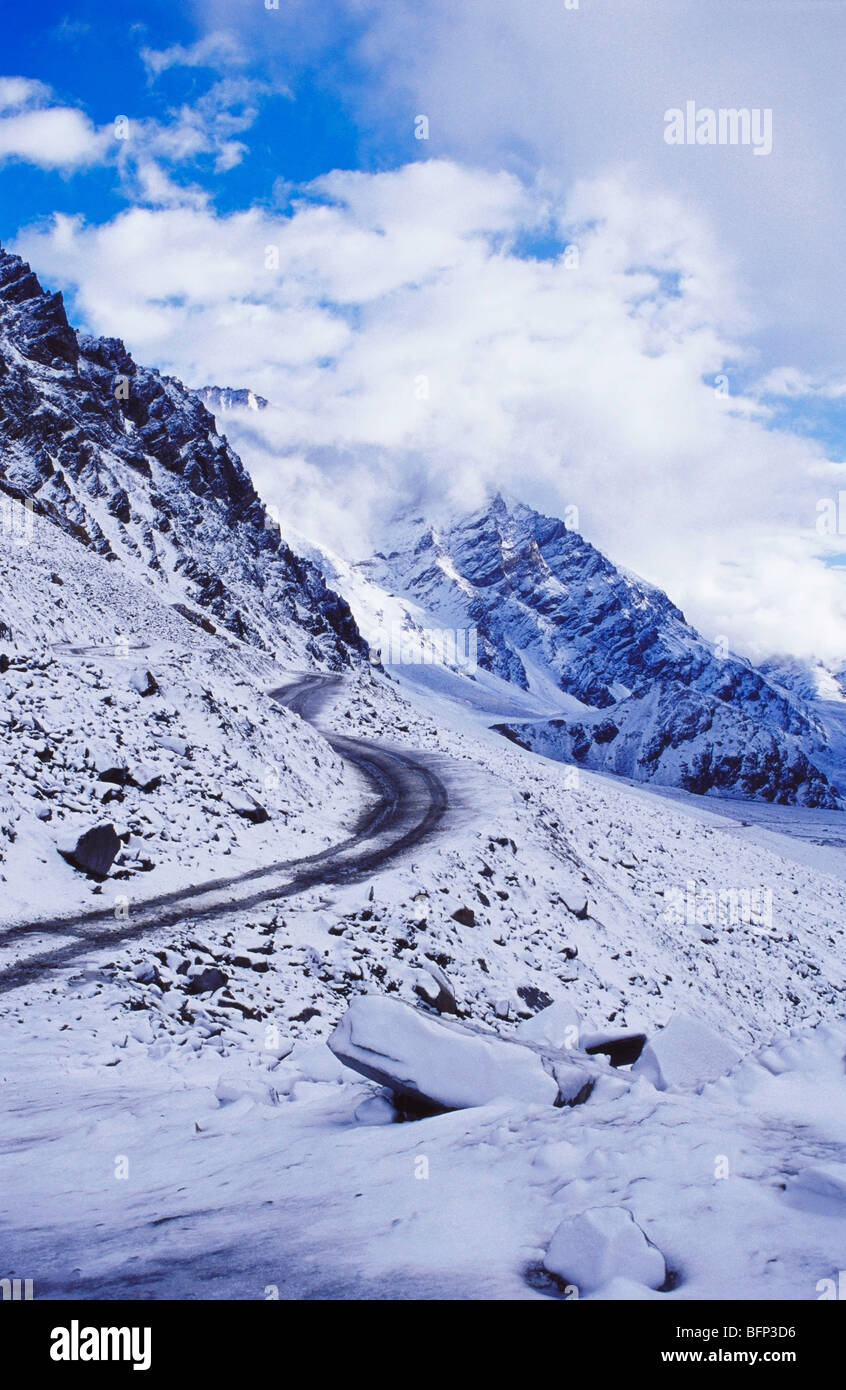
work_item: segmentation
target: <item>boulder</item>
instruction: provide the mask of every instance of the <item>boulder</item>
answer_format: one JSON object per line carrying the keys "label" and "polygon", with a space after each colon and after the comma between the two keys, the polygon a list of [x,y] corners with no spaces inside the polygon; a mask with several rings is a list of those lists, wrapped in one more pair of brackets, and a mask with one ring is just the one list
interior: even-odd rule
{"label": "boulder", "polygon": [[130,687],[142,697],[148,697],[159,692],[159,686],[152,673],[144,668],[138,668],[131,673],[130,680]]}
{"label": "boulder", "polygon": [[451,985],[445,974],[436,964],[432,963],[417,972],[414,985],[414,990],[418,997],[438,1013],[457,1015],[459,1011]]}
{"label": "boulder", "polygon": [[582,1033],[581,1044],[584,1051],[590,1055],[602,1054],[608,1057],[614,1068],[631,1065],[638,1060],[646,1044],[647,1039],[645,1033],[635,1032],[599,1033]]}
{"label": "boulder", "polygon": [[101,881],[107,877],[114,860],[122,846],[122,842],[113,824],[109,823],[89,829],[80,837],[72,849],[60,849],[59,853],[71,864],[92,878]]}
{"label": "boulder", "polygon": [[395,1123],[400,1117],[387,1095],[376,1095],[368,1098],[356,1107],[354,1117],[358,1123],[375,1126]]}
{"label": "boulder", "polygon": [[667,1274],[663,1255],[647,1238],[628,1210],[619,1205],[591,1209],[562,1221],[554,1233],[544,1260],[545,1268],[584,1294],[598,1290],[615,1278],[624,1278],[652,1289],[658,1289],[666,1282]]}
{"label": "boulder", "polygon": [[228,976],[217,967],[212,966],[204,968],[197,974],[190,978],[187,987],[187,993],[194,995],[209,992],[213,992],[225,986],[228,982]]}
{"label": "boulder", "polygon": [[253,824],[261,824],[269,820],[269,812],[251,796],[237,789],[233,789],[227,793],[225,800],[232,810],[239,816],[248,820]]}
{"label": "boulder", "polygon": [[741,1060],[741,1054],[734,1046],[701,1021],[682,1013],[677,1013],[664,1028],[649,1041],[632,1068],[632,1074],[647,1079],[660,1091],[673,1087],[699,1088],[727,1073]]}
{"label": "boulder", "polygon": [[522,1021],[518,1026],[515,1034],[518,1038],[555,1049],[573,1048],[580,1046],[580,1031],[581,1023],[579,1013],[565,1000],[561,999],[554,1002],[529,1019]]}
{"label": "boulder", "polygon": [[329,1039],[328,1046],[344,1064],[390,1090],[405,1103],[404,1109],[425,1113],[479,1106],[501,1097],[553,1106],[558,1101],[558,1084],[545,1067],[538,1052],[477,1029],[437,1019],[394,998],[363,996],[354,999]]}
{"label": "boulder", "polygon": [[132,779],[125,764],[114,764],[116,765],[104,767],[98,774],[98,781],[109,783],[120,787],[124,787],[132,783]]}
{"label": "boulder", "polygon": [[162,774],[157,768],[147,764],[140,764],[134,768],[131,780],[133,785],[145,793],[149,793],[155,790],[160,786],[163,779]]}

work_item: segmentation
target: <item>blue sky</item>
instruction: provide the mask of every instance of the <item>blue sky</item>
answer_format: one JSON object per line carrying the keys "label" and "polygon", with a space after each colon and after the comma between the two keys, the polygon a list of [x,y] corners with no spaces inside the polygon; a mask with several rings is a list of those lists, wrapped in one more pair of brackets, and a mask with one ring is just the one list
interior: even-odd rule
{"label": "blue sky", "polygon": [[[0,237],[30,259],[46,285],[64,290],[73,320],[90,331],[122,336],[139,360],[176,374],[188,384],[250,385],[274,402],[261,421],[230,421],[230,431],[264,493],[302,531],[341,548],[366,549],[398,503],[455,509],[502,485],[551,511],[577,504],[584,532],[614,558],[667,588],[704,630],[754,652],[776,645],[846,657],[842,538],[817,533],[817,501],[838,491],[846,448],[846,315],[840,291],[846,209],[841,148],[846,106],[841,70],[846,8],[833,0],[719,0],[578,0],[391,0],[278,0],[193,0],[178,7],[152,0],[120,8],[89,0],[68,7],[52,2],[7,12],[0,80]],[[772,112],[773,150],[759,158],[750,147],[671,147],[664,139],[665,113],[692,100],[700,107],[748,107]],[[129,139],[117,139],[114,120],[128,117]]]}
{"label": "blue sky", "polygon": [[[95,0],[80,0],[69,13],[67,5],[50,0],[46,5],[14,8],[4,20],[3,71],[36,78],[52,87],[58,100],[83,109],[97,126],[106,125],[118,114],[166,122],[171,109],[196,100],[210,85],[215,66],[174,67],[152,81],[141,55],[145,48],[160,50],[179,44],[190,46],[199,34],[186,9],[152,0],[135,7],[129,22],[123,9]],[[257,201],[275,202],[277,179],[302,183],[336,167],[362,167],[368,163],[366,143],[340,93],[323,80],[320,69],[289,72],[287,65],[256,51],[242,67],[262,88],[244,160],[224,178],[205,178],[216,206],[225,211]],[[110,165],[98,166],[72,178],[57,172],[37,173],[31,165],[10,160],[1,171],[5,236],[52,211],[83,212],[87,219],[105,220],[125,205]],[[177,171],[175,178],[185,182],[208,174],[209,163]]]}

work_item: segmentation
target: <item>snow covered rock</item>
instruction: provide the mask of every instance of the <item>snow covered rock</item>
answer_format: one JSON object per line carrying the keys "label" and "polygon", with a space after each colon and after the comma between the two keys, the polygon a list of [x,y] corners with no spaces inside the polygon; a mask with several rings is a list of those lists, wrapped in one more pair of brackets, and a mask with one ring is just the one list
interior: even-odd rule
{"label": "snow covered rock", "polygon": [[357,1107],[354,1113],[354,1117],[358,1123],[376,1126],[396,1123],[399,1117],[395,1108],[388,1097],[384,1095],[375,1095],[368,1098]]}
{"label": "snow covered rock", "polygon": [[198,973],[191,976],[187,989],[188,993],[193,995],[203,993],[214,992],[228,984],[228,976],[216,966],[201,968]]}
{"label": "snow covered rock", "polygon": [[806,1168],[795,1177],[791,1185],[791,1190],[846,1202],[846,1164],[833,1162]]}
{"label": "snow covered rock", "polygon": [[416,973],[414,985],[414,991],[420,999],[438,1013],[458,1014],[458,1009],[453,990],[444,972],[435,963],[431,963]]}
{"label": "snow covered rock", "polygon": [[228,792],[225,798],[227,803],[238,816],[248,820],[253,824],[261,824],[269,820],[268,811],[254,798],[236,788]]}
{"label": "snow covered rock", "polygon": [[60,849],[59,853],[71,864],[89,876],[101,881],[106,878],[122,843],[112,823],[94,827],[80,836],[72,849]]}
{"label": "snow covered rock", "polygon": [[697,1088],[729,1072],[741,1060],[741,1055],[736,1048],[701,1021],[682,1013],[677,1013],[665,1028],[651,1039],[632,1068],[632,1073],[648,1080],[658,1089],[663,1090],[673,1087]]}
{"label": "snow covered rock", "polygon": [[531,1042],[557,1049],[580,1047],[580,1033],[581,1023],[580,1016],[568,1001],[562,999],[556,1001],[529,1019],[522,1021],[516,1029],[516,1036]]}
{"label": "snow covered rock", "polygon": [[140,764],[134,768],[132,775],[132,783],[141,791],[149,793],[155,790],[160,786],[163,779],[162,773],[156,768],[149,764]]}
{"label": "snow covered rock", "polygon": [[130,675],[130,686],[142,697],[148,697],[158,692],[159,688],[158,684],[151,672],[144,668],[139,668]]}
{"label": "snow covered rock", "polygon": [[373,996],[355,998],[328,1041],[329,1047],[342,1062],[426,1112],[481,1106],[501,1096],[528,1102],[555,1105],[559,1087],[536,1051],[462,1025],[444,1023],[397,1000]]}
{"label": "snow covered rock", "polygon": [[579,1289],[580,1293],[594,1292],[615,1278],[624,1278],[652,1289],[658,1289],[666,1280],[666,1266],[661,1252],[649,1242],[643,1231],[626,1208],[618,1206],[591,1209],[561,1222],[551,1240],[544,1262],[546,1269]]}

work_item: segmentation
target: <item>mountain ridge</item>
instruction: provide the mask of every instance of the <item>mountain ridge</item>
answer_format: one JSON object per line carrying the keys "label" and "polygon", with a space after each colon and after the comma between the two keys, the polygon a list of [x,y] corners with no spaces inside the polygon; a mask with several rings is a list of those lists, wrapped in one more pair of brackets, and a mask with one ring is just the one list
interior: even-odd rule
{"label": "mountain ridge", "polygon": [[327,587],[317,567],[293,553],[270,518],[238,456],[218,433],[215,421],[203,403],[179,381],[136,364],[121,340],[73,332],[60,294],[45,292],[27,262],[0,247],[0,491],[25,503],[110,562],[121,558],[170,590],[174,607],[196,605],[210,621],[242,640],[291,661],[339,669],[363,660],[367,652],[346,602]]}
{"label": "mountain ridge", "polygon": [[502,724],[499,731],[537,752],[640,780],[665,782],[697,792],[712,791],[833,808],[842,805],[839,791],[830,784],[825,730],[811,707],[792,691],[773,684],[746,659],[717,653],[686,620],[682,612],[663,591],[621,570],[563,522],[496,493],[486,505],[441,528],[416,515],[397,524],[404,541],[398,549],[379,551],[357,567],[370,582],[403,596],[428,614],[437,627],[476,629],[479,667],[527,691],[541,674],[585,708],[577,718],[570,709],[559,718]]}

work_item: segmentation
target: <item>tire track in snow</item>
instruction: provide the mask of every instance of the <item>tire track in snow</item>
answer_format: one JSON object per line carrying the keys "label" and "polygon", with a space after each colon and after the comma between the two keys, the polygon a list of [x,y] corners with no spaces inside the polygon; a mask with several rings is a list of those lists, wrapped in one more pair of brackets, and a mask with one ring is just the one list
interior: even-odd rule
{"label": "tire track in snow", "polygon": [[[0,948],[56,932],[73,940],[19,961],[0,971],[0,994],[41,978],[44,972],[59,969],[97,948],[121,945],[156,929],[214,921],[240,911],[295,896],[314,887],[358,881],[374,873],[433,834],[450,805],[447,787],[423,754],[392,749],[381,744],[320,729],[322,735],[337,754],[357,767],[378,795],[375,804],[364,810],[346,840],[312,855],[275,863],[230,877],[213,879],[184,889],[170,891],[138,903],[129,920],[116,920],[113,908],[39,919],[0,930]],[[313,724],[328,696],[340,686],[344,677],[309,674],[270,692],[273,698]]]}

